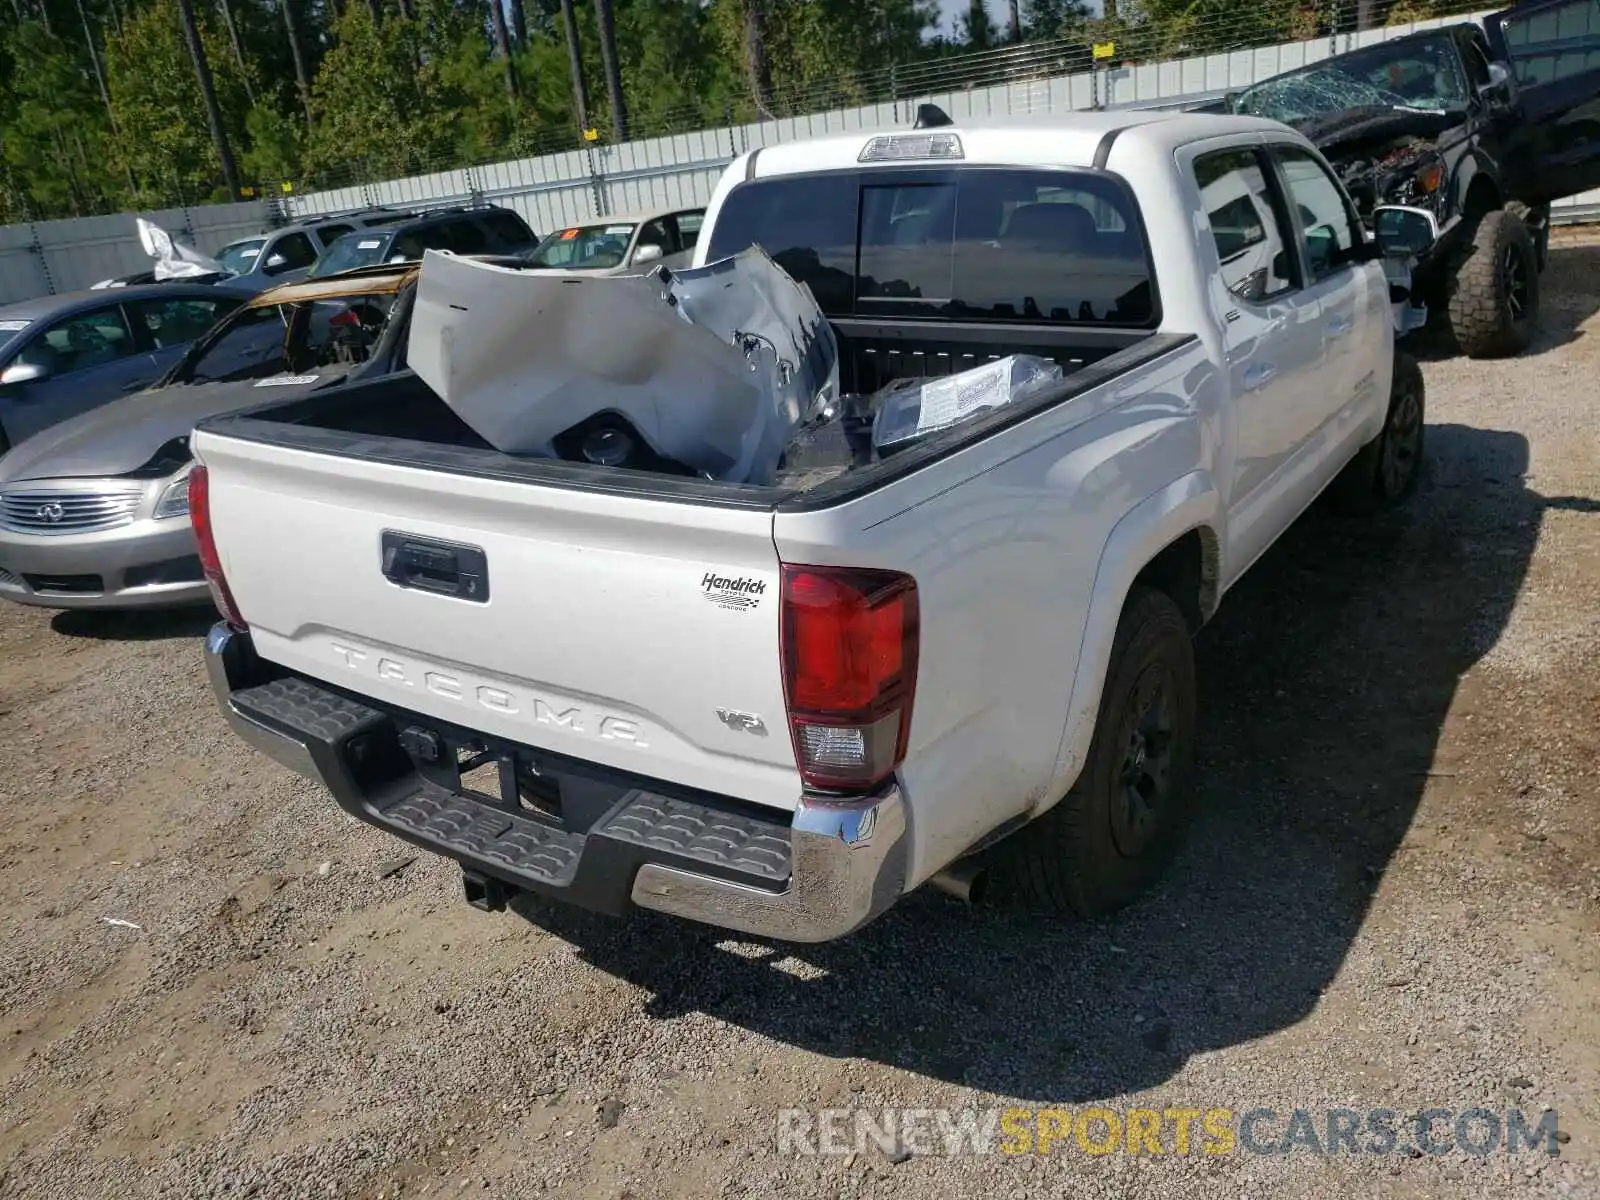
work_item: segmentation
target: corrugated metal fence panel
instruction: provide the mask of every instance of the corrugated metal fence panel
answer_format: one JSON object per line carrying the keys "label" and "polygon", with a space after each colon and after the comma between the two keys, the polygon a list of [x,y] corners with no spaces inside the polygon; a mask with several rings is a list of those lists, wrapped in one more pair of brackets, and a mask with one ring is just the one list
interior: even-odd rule
{"label": "corrugated metal fence panel", "polygon": [[370,185],[366,190],[375,202],[382,205],[404,208],[465,203],[470,197],[473,189],[465,169],[431,173]]}
{"label": "corrugated metal fence panel", "polygon": [[298,218],[324,213],[354,210],[368,206],[371,202],[361,187],[344,187],[289,197],[286,204],[287,211]]}
{"label": "corrugated metal fence panel", "polygon": [[[1088,72],[954,92],[592,148],[287,197],[286,208],[296,216],[352,209],[374,202],[402,207],[462,203],[476,196],[515,208],[540,234],[608,212],[706,202],[726,161],[750,148],[847,132],[867,132],[910,125],[919,101],[936,102],[958,121],[1005,119],[1015,114],[1089,108],[1096,102],[1097,80]],[[1482,19],[1479,14],[1431,19],[1353,34],[1241,51],[1127,66],[1100,74],[1098,102],[1113,105],[1175,99],[1192,94],[1242,86],[1349,49],[1456,22]],[[139,269],[147,262],[135,238],[131,214],[36,224],[45,257],[32,250],[35,234],[26,226],[0,228],[0,299],[25,298],[49,289],[66,290]],[[264,203],[171,210],[150,216],[169,229],[189,231],[197,247],[209,251],[268,226]],[[1559,206],[1592,206],[1596,199],[1580,197]]]}
{"label": "corrugated metal fence panel", "polygon": [[[260,233],[270,226],[271,220],[268,207],[264,202],[253,201],[236,204],[210,205],[185,210],[194,246],[207,253],[213,253],[233,241]],[[141,256],[139,266],[143,267],[145,261]]]}
{"label": "corrugated metal fence panel", "polygon": [[0,304],[7,304],[29,299],[48,293],[50,289],[43,268],[43,262],[35,248],[31,227],[26,225],[0,226]]}
{"label": "corrugated metal fence panel", "polygon": [[[569,224],[589,219],[597,215],[593,182],[586,176],[577,180],[556,178],[547,160],[525,159],[472,169],[482,200],[510,207],[519,213],[534,232],[541,236]],[[582,155],[569,156],[582,160]]]}
{"label": "corrugated metal fence panel", "polygon": [[147,269],[151,261],[138,243],[135,216],[142,216],[209,254],[236,238],[261,231],[267,225],[267,208],[261,201],[232,204],[183,208],[35,223],[31,228],[51,292],[64,292],[85,288],[107,278]]}
{"label": "corrugated metal fence panel", "polygon": [[682,169],[644,174],[628,179],[612,181],[607,184],[612,211],[619,214],[635,213],[660,207],[690,207],[707,204],[724,167],[712,166],[696,170]]}

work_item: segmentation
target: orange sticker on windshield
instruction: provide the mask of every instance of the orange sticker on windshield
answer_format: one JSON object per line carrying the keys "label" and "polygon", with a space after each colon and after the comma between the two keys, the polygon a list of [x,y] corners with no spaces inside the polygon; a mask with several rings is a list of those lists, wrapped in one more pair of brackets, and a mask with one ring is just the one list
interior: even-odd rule
{"label": "orange sticker on windshield", "polygon": [[560,236],[560,241],[574,240],[579,234],[581,229],[575,228],[563,230]]}

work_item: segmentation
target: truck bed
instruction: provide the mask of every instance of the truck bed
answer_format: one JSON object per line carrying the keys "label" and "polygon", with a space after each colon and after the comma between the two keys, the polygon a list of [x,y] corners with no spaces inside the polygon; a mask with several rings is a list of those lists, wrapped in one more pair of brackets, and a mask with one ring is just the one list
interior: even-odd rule
{"label": "truck bed", "polygon": [[955,452],[974,441],[1069,400],[1176,348],[1191,338],[1136,329],[897,321],[835,320],[833,326],[839,344],[841,386],[844,393],[872,393],[895,379],[940,377],[1012,354],[1036,355],[1056,361],[1067,374],[1062,385],[1025,404],[1010,405],[954,427],[886,460],[854,454],[836,427],[793,448],[794,463],[767,486],[735,484],[676,474],[507,455],[488,445],[417,377],[409,373],[360,383],[209,420],[201,428],[224,436],[344,457],[457,474],[737,507],[791,509],[831,504]]}

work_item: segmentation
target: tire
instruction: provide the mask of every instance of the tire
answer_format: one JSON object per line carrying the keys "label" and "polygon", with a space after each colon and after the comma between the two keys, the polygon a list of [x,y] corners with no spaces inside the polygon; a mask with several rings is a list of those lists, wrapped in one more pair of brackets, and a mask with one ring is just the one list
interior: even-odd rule
{"label": "tire", "polygon": [[1425,386],[1420,366],[1412,354],[1396,349],[1387,414],[1382,432],[1359,451],[1333,484],[1333,500],[1342,511],[1354,515],[1368,515],[1401,504],[1414,493],[1420,481],[1425,437]]}
{"label": "tire", "polygon": [[1457,348],[1471,359],[1484,359],[1514,356],[1529,346],[1537,325],[1539,302],[1539,275],[1536,249],[1526,224],[1513,213],[1495,209],[1483,215],[1467,233],[1449,272],[1447,310],[1450,332]]}
{"label": "tire", "polygon": [[[996,894],[1030,908],[1087,918],[1109,912],[1130,903],[1160,875],[1181,840],[1192,803],[1188,788],[1193,752],[1196,706],[1195,666],[1187,623],[1177,604],[1154,588],[1135,586],[1119,619],[1089,755],[1077,782],[1059,803],[991,851]],[[1137,784],[1130,786],[1123,779],[1138,774]],[[1134,791],[1144,805],[1135,808]]]}
{"label": "tire", "polygon": [[[1507,201],[1504,209],[1529,228],[1529,235],[1534,245],[1537,270],[1541,275],[1548,267],[1550,225],[1548,204],[1533,206],[1518,201]],[[1532,232],[1536,226],[1539,232]]]}

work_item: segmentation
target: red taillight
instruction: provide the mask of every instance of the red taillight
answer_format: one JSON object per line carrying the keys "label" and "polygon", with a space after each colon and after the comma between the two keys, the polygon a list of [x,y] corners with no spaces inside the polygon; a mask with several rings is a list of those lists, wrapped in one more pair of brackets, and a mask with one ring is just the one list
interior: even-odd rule
{"label": "red taillight", "polygon": [[782,574],[782,655],[788,713],[799,770],[806,786],[835,791],[870,790],[892,775],[904,757],[910,728],[918,658],[919,612],[915,580],[900,572],[849,568],[785,565]]}
{"label": "red taillight", "polygon": [[191,522],[196,536],[203,573],[209,585],[217,608],[226,621],[236,629],[243,630],[248,628],[232,596],[223,573],[216,545],[209,507],[209,482],[207,468],[197,464],[190,469],[188,495]]}

